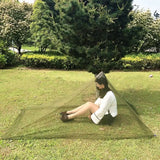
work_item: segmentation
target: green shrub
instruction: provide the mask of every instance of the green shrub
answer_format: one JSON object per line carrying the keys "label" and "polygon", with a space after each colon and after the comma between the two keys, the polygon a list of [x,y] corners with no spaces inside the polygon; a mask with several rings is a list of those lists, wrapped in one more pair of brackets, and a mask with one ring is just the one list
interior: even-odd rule
{"label": "green shrub", "polygon": [[6,60],[7,61],[4,55],[0,54],[0,68],[5,68],[3,67],[7,64]]}
{"label": "green shrub", "polygon": [[30,67],[41,68],[46,68],[63,69],[67,70],[76,69],[88,69],[88,71],[97,72],[97,69],[100,69],[104,71],[104,72],[108,72],[111,69],[126,70],[148,70],[148,69],[152,70],[156,70],[160,69],[160,54],[144,55],[145,54],[132,55],[128,55],[116,62],[111,62],[107,63],[107,62],[100,63],[99,59],[95,61],[91,64],[87,63],[85,59],[81,58],[76,58],[69,56],[56,56],[44,54],[35,54],[31,53],[29,54],[23,54],[21,58],[22,63],[26,66]]}
{"label": "green shrub", "polygon": [[[18,56],[15,52],[14,54],[13,52],[8,50],[8,47],[4,41],[0,40],[0,55],[4,55],[2,56],[1,57],[1,61],[3,61],[3,68],[6,67],[10,67],[15,65],[18,64],[19,60]],[[4,57],[5,59],[5,64],[4,61]],[[2,67],[2,64],[1,65]]]}
{"label": "green shrub", "polygon": [[10,51],[7,51],[4,56],[5,56],[5,57],[7,61],[7,62],[6,66],[9,67],[14,66],[18,64],[19,64],[19,58],[17,54]]}
{"label": "green shrub", "polygon": [[31,67],[42,68],[46,68],[63,69],[67,70],[72,69],[78,69],[80,66],[80,62],[79,60],[72,57],[66,56],[54,56],[39,54],[34,54],[30,53],[32,54],[23,54],[21,58],[22,63],[26,66]]}
{"label": "green shrub", "polygon": [[150,69],[155,70],[160,69],[160,54],[151,54],[149,55],[140,54],[136,55],[128,55],[121,59],[120,61],[122,64],[122,69],[140,70],[146,70]]}

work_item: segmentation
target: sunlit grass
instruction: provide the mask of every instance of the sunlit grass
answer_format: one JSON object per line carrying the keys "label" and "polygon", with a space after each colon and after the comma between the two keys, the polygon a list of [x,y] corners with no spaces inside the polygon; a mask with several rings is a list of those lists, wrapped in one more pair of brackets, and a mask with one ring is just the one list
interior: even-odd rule
{"label": "sunlit grass", "polygon": [[[151,139],[144,138],[136,139],[109,140],[99,139],[95,136],[95,139],[85,139],[78,137],[74,139],[70,138],[52,139],[48,140],[44,139],[38,140],[0,140],[0,159],[31,159],[45,160],[52,159],[65,160],[73,159],[77,160],[84,159],[92,160],[90,159],[99,160],[103,159],[106,160],[139,160],[143,159],[148,160],[159,160],[160,124],[160,101],[159,97],[160,89],[160,72],[112,72],[106,75],[115,88],[125,97],[129,97],[129,99],[137,108],[143,121],[153,132],[156,136]],[[74,71],[39,70],[32,70],[25,68],[14,68],[16,69],[0,70],[0,136],[5,133],[5,131],[14,121],[21,109],[32,107],[37,108],[41,106],[51,106],[58,96],[62,98],[67,94],[67,98],[71,94],[71,90],[76,90],[95,77],[91,74],[86,72]],[[148,76],[152,74],[152,79]],[[63,130],[59,130],[60,133],[64,130],[61,128]]]}
{"label": "sunlit grass", "polygon": [[25,45],[24,45],[23,44],[22,49],[29,51],[39,51],[39,48],[38,47],[31,45],[33,46]]}

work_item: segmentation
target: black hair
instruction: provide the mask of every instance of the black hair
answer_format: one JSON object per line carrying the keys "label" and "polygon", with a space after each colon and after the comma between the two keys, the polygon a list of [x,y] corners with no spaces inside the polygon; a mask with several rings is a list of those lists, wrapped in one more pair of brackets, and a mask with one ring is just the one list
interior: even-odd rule
{"label": "black hair", "polygon": [[108,87],[108,82],[106,77],[104,73],[105,72],[100,72],[96,77],[95,82],[96,82],[101,85],[102,84],[106,87]]}
{"label": "black hair", "polygon": [[97,76],[96,74],[95,81],[96,82],[101,85],[102,83],[104,85],[104,89],[99,89],[97,86],[96,89],[97,87],[98,97],[103,98],[110,89],[108,86],[108,82],[106,76],[105,76],[104,72],[100,72]]}

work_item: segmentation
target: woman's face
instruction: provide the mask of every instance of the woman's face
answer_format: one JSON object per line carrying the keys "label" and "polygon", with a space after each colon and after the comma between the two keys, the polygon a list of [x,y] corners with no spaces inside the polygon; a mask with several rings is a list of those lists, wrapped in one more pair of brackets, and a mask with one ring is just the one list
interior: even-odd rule
{"label": "woman's face", "polygon": [[100,84],[96,82],[96,87],[98,87],[100,89],[104,89],[105,88],[104,84]]}

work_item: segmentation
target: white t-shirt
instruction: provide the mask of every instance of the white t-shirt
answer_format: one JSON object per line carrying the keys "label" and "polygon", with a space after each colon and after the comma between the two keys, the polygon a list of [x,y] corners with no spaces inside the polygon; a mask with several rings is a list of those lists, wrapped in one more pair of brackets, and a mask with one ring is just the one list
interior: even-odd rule
{"label": "white t-shirt", "polygon": [[105,115],[109,114],[110,113],[112,117],[116,117],[118,114],[117,107],[117,103],[116,98],[113,92],[112,91],[108,91],[104,97],[102,98],[98,98],[95,102],[95,104],[99,106],[99,108],[96,112],[91,115],[91,117],[92,121],[96,124],[98,124],[104,116]]}

